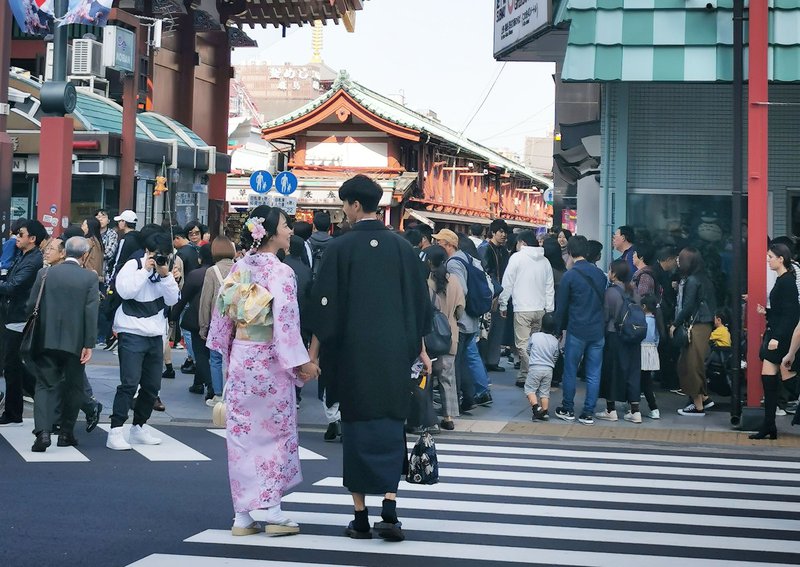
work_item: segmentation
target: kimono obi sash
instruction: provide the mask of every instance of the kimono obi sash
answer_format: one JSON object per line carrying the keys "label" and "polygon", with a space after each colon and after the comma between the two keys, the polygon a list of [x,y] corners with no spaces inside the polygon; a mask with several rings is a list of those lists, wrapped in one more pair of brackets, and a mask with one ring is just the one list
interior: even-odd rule
{"label": "kimono obi sash", "polygon": [[236,339],[257,342],[268,342],[272,340],[273,333],[272,294],[264,287],[251,281],[250,271],[245,269],[233,272],[224,280],[217,299],[217,307],[221,313],[229,318],[234,322],[236,330]]}

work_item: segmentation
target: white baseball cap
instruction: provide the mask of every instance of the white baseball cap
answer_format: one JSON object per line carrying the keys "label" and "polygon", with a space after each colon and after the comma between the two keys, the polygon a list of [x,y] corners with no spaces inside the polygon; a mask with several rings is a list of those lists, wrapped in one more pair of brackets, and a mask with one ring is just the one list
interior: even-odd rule
{"label": "white baseball cap", "polygon": [[120,215],[114,217],[114,221],[118,221],[122,220],[128,223],[138,223],[138,218],[134,211],[130,210],[124,210]]}

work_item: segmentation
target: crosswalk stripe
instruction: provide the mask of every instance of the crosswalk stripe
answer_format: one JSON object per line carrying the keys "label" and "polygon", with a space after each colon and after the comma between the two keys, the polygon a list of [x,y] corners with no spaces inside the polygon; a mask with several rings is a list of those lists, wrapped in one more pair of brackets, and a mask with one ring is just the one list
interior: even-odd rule
{"label": "crosswalk stripe", "polygon": [[[528,447],[522,447],[495,445],[481,445],[446,443],[436,442],[437,451],[508,455],[543,457],[561,457],[575,459],[590,459],[628,461],[643,461],[649,463],[662,463],[666,465],[678,465],[683,464],[746,467],[759,468],[792,469],[800,471],[800,462],[796,461],[726,457],[712,457],[688,455],[679,455],[652,453],[641,453],[621,452],[613,449],[603,450],[574,450]],[[411,448],[414,444],[409,442],[407,447]]]}
{"label": "crosswalk stripe", "polygon": [[[530,504],[521,504],[512,502],[452,500],[427,498],[402,498],[400,505],[403,510],[461,512],[492,515],[500,513],[504,515],[532,517],[578,519],[597,518],[598,510],[611,520],[652,524],[670,524],[729,528],[733,525],[738,528],[790,531],[800,531],[800,520],[780,519],[769,517],[755,517],[689,513],[633,510],[624,508],[595,508]],[[333,494],[314,492],[294,492],[284,496],[282,503],[345,506],[352,510],[352,498],[346,494]],[[368,504],[380,508],[381,498],[367,496]],[[508,495],[513,497],[513,488],[509,488]]]}
{"label": "crosswalk stripe", "polygon": [[[153,554],[126,566],[130,567],[286,567],[290,565],[294,567],[330,567],[330,564],[325,564],[301,562],[294,562],[246,559],[224,558],[205,556],[166,554]],[[337,567],[359,567],[354,565],[341,565]]]}
{"label": "crosswalk stripe", "polygon": [[705,481],[671,480],[647,478],[600,476],[583,476],[575,474],[547,473],[477,469],[439,467],[439,477],[450,478],[469,478],[473,479],[535,483],[566,484],[611,487],[665,489],[686,491],[725,492],[750,494],[779,495],[785,498],[788,491],[794,489],[797,485],[749,484],[723,481],[719,482]]}
{"label": "crosswalk stripe", "polygon": [[[133,450],[137,452],[149,460],[157,462],[180,461],[210,461],[208,457],[170,436],[156,429],[151,427],[153,436],[161,438],[162,442],[158,445],[146,445],[136,444],[132,445]],[[125,438],[129,435],[131,424],[126,424],[122,426],[125,430]],[[111,429],[110,424],[102,424],[98,426],[107,432]]]}
{"label": "crosswalk stripe", "polygon": [[[406,540],[401,544],[391,544],[378,540],[354,540],[341,536],[306,535],[302,534],[290,537],[272,538],[260,536],[240,537],[232,536],[229,530],[207,530],[185,540],[189,543],[198,543],[301,550],[322,550],[344,552],[407,556],[422,558],[443,558],[466,557],[472,560],[499,563],[532,563],[552,565],[591,565],[595,567],[621,567],[647,565],[651,567],[674,567],[676,563],[686,567],[720,567],[720,560],[689,557],[677,557],[539,548],[534,550],[522,547]],[[729,567],[753,567],[758,564],[750,562],[725,560],[724,564]],[[770,567],[797,567],[791,564],[770,563]]]}
{"label": "crosswalk stripe", "polygon": [[26,462],[86,462],[90,460],[74,447],[57,447],[55,434],[51,439],[51,445],[44,453],[33,453],[31,448],[35,439],[31,432],[34,426],[33,419],[25,418],[22,427],[8,427],[0,428],[0,434]]}
{"label": "crosswalk stripe", "polygon": [[[673,506],[730,509],[738,510],[742,509],[773,512],[779,503],[775,501],[754,500],[730,498],[686,496],[628,492],[612,492],[515,486],[457,483],[443,483],[432,485],[422,485],[403,482],[400,489],[404,492],[409,491],[441,494],[448,493],[495,497],[508,496],[511,492],[515,498],[527,498],[548,499],[587,502],[603,502],[613,504],[623,504],[631,502],[642,502],[654,506]],[[331,487],[342,487],[342,477],[328,477],[314,483],[314,486]]]}
{"label": "crosswalk stripe", "polygon": [[770,480],[800,483],[800,473],[788,473],[759,470],[755,471],[714,468],[670,467],[663,466],[609,463],[556,461],[541,459],[494,457],[477,455],[443,454],[437,453],[439,464],[462,464],[505,467],[557,469],[575,470],[579,472],[592,471],[602,472],[639,473],[663,476],[696,476],[706,478],[732,478],[738,480]]}
{"label": "crosswalk stripe", "polygon": [[[327,457],[307,449],[301,446],[299,449],[299,456],[301,460],[327,460]],[[226,429],[206,429],[211,433],[222,438],[226,438]]]}
{"label": "crosswalk stripe", "polygon": [[[778,553],[797,553],[797,542],[793,540],[782,540],[759,538],[748,538],[713,535],[700,535],[653,531],[638,531],[572,527],[490,522],[484,521],[471,521],[430,519],[402,516],[403,529],[428,533],[446,533],[563,540],[572,541],[588,541],[659,546],[738,550],[745,551],[760,551]],[[302,525],[324,525],[344,528],[353,518],[352,514],[341,514],[310,512],[286,511],[287,516]],[[259,515],[253,512],[254,519],[259,520]]]}

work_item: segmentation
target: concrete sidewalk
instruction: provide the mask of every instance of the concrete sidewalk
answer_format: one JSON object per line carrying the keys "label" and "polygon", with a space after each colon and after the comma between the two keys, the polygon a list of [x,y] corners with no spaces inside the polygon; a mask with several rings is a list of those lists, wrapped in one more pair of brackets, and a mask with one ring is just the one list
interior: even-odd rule
{"label": "concrete sidewalk", "polygon": [[[644,417],[643,424],[633,424],[622,420],[622,404],[618,404],[619,422],[607,422],[596,420],[593,426],[564,422],[554,417],[554,410],[561,402],[561,389],[554,389],[551,403],[551,422],[532,422],[530,409],[522,390],[514,385],[516,371],[509,366],[505,372],[491,372],[493,403],[490,407],[478,407],[456,419],[456,431],[489,434],[505,433],[526,436],[530,435],[551,437],[670,442],[690,445],[723,444],[762,446],[800,447],[800,427],[795,434],[790,425],[792,415],[777,418],[781,437],[776,441],[752,441],[747,438],[747,433],[733,430],[730,424],[730,401],[726,398],[715,397],[716,406],[703,417],[682,417],[676,411],[687,403],[686,398],[667,391],[656,392],[662,419],[654,420]],[[152,423],[208,424],[211,420],[211,408],[207,407],[202,396],[188,392],[194,376],[180,373],[179,367],[186,357],[186,350],[172,351],[177,375],[175,380],[162,380],[161,398],[166,406],[165,413],[154,412]],[[109,416],[119,377],[118,360],[114,354],[96,350],[88,371],[97,398],[105,405],[104,420]],[[317,382],[311,382],[304,387],[298,418],[299,424],[305,428],[324,429],[327,425],[321,403],[317,398]],[[584,396],[584,385],[579,382],[575,406],[580,406]],[[647,413],[647,403],[642,399],[642,414]]]}

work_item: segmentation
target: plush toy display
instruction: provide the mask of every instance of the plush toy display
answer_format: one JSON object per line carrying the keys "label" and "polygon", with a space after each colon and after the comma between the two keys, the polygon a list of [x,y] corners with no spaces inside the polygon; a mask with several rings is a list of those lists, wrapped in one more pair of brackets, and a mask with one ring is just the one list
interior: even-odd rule
{"label": "plush toy display", "polygon": [[723,232],[718,223],[718,218],[716,214],[703,212],[701,215],[701,221],[697,228],[697,234],[699,238],[707,242],[714,243],[722,241]]}

